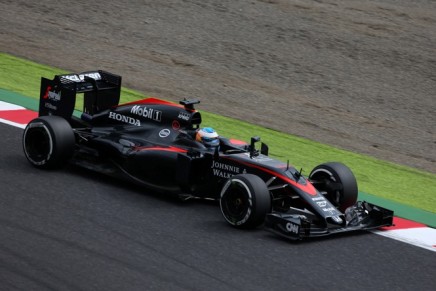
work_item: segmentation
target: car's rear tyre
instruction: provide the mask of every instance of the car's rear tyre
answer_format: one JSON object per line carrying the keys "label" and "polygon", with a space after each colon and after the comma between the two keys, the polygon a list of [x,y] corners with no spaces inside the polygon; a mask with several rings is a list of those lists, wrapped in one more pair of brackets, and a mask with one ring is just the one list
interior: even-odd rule
{"label": "car's rear tyre", "polygon": [[341,211],[344,212],[349,207],[353,205],[357,202],[358,190],[357,182],[355,177],[351,170],[348,167],[341,163],[335,162],[329,162],[317,166],[311,171],[309,178],[314,184],[314,185],[319,191],[327,193],[326,198]]}
{"label": "car's rear tyre", "polygon": [[264,181],[256,175],[248,174],[243,174],[234,176],[228,179],[221,192],[220,199],[220,206],[222,214],[228,223],[237,228],[255,228],[261,225],[264,221],[267,213],[271,212],[271,197]]}
{"label": "car's rear tyre", "polygon": [[69,123],[64,118],[57,116],[43,116],[32,120],[26,127],[24,131],[22,140],[24,153],[28,161],[35,167],[47,169],[51,169],[59,167],[65,164],[72,155],[74,150],[75,140],[74,133]]}

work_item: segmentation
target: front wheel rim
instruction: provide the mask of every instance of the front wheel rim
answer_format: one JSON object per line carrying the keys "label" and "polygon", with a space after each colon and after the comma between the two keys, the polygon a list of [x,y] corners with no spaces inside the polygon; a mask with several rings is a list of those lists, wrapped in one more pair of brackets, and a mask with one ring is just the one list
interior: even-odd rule
{"label": "front wheel rim", "polygon": [[240,225],[245,223],[250,217],[252,204],[251,193],[249,189],[246,184],[239,180],[232,180],[234,181],[229,181],[230,183],[224,190],[220,200],[222,213],[228,222],[234,225]]}

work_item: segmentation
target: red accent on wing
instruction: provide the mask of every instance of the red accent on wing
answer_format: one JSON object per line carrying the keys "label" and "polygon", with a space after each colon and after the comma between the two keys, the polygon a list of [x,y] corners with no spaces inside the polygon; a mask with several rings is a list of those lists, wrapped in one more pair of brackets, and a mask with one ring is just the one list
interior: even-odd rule
{"label": "red accent on wing", "polygon": [[51,86],[47,86],[46,91],[43,97],[43,99],[47,99],[48,97],[49,91],[50,91],[52,87]]}
{"label": "red accent on wing", "polygon": [[276,172],[260,166],[253,164],[236,160],[230,158],[226,158],[246,165],[249,167],[257,168],[258,169],[268,173],[274,176],[276,176],[286,182],[300,189],[308,194],[313,196],[317,194],[317,191],[313,185],[308,181],[307,181],[306,185],[304,185],[300,184],[289,178]]}
{"label": "red accent on wing", "polygon": [[136,147],[135,150],[140,151],[144,150],[155,151],[167,151],[171,152],[184,153],[188,152],[187,150],[180,148],[169,146],[171,147],[147,147],[143,146],[145,147]]}

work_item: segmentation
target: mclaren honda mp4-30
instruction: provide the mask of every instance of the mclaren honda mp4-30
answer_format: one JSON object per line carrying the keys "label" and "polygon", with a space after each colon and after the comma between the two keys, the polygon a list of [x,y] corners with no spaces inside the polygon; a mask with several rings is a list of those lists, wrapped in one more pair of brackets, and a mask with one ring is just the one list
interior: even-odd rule
{"label": "mclaren honda mp4-30", "polygon": [[[338,162],[329,162],[318,165],[306,177],[298,170],[287,163],[273,159],[268,154],[268,147],[255,136],[247,143],[219,136],[218,146],[208,147],[194,137],[202,122],[201,114],[193,106],[200,102],[196,100],[183,100],[178,104],[154,98],[149,98],[119,105],[121,82],[121,77],[105,71],[93,71],[78,74],[56,75],[53,80],[41,78],[39,117],[31,121],[24,130],[23,139],[24,154],[29,162],[37,168],[56,168],[69,162],[81,167],[134,182],[157,193],[176,195],[183,199],[195,198],[214,199],[218,201],[223,216],[228,223],[237,228],[255,228],[262,225],[269,230],[290,239],[299,239],[357,230],[364,230],[392,225],[393,212],[367,202],[357,201],[358,190],[355,177],[348,167]],[[80,112],[75,110],[77,92],[83,96],[83,108]]]}

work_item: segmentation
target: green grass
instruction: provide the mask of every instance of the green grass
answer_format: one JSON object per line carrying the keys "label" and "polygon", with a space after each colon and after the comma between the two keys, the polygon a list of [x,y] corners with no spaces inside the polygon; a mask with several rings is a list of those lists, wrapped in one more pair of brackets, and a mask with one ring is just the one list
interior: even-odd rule
{"label": "green grass", "polygon": [[[303,167],[303,173],[307,175],[313,167],[322,162],[333,161],[343,162],[351,168],[356,175],[359,185],[359,190],[367,193],[434,213],[436,213],[436,175],[408,167],[395,164],[363,155],[354,153],[316,142],[257,126],[238,120],[228,118],[202,111],[204,125],[212,126],[223,136],[232,137],[248,141],[251,136],[256,135],[261,136],[262,140],[269,145],[271,156],[283,161],[289,160],[291,164],[298,168]],[[39,99],[40,78],[44,77],[52,79],[54,75],[68,72],[11,56],[7,54],[0,53],[0,88],[18,93],[35,99]],[[123,103],[146,97],[142,94],[126,88],[122,88],[121,99]]]}

